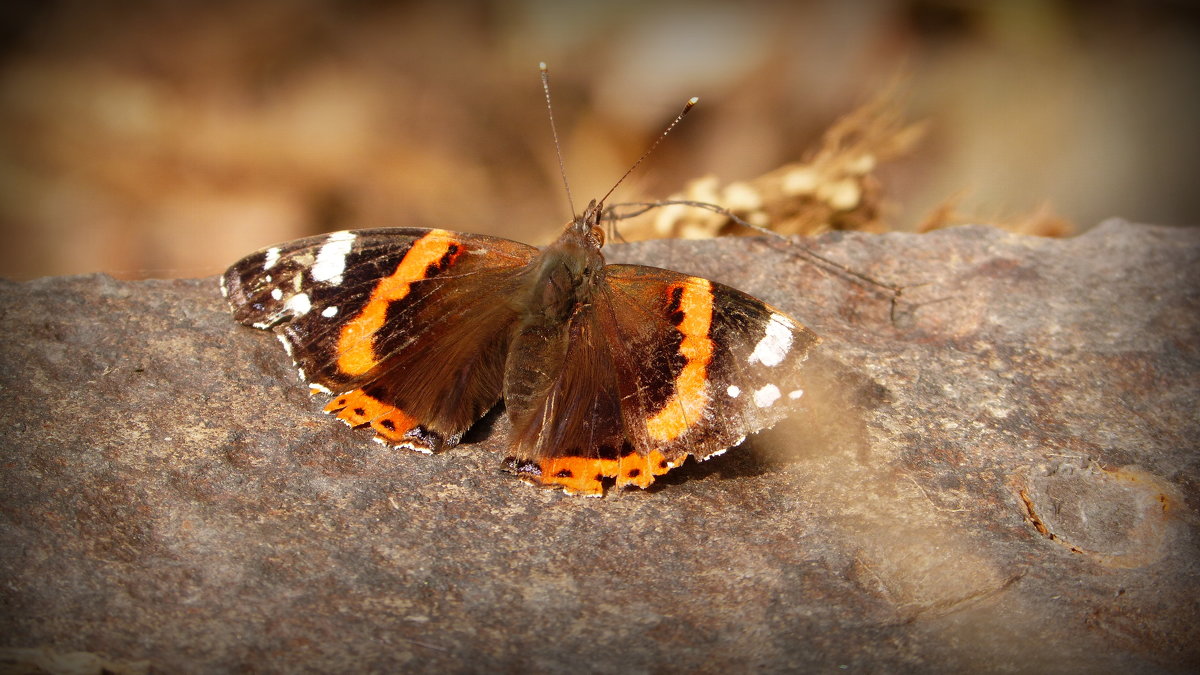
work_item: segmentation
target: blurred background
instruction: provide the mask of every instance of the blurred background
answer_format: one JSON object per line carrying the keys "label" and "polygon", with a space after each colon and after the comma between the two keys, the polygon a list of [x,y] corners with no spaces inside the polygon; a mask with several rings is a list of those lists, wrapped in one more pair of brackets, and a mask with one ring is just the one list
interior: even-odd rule
{"label": "blurred background", "polygon": [[886,92],[892,132],[920,122],[888,156],[872,156],[870,229],[913,230],[962,222],[1017,223],[1053,220],[1045,235],[1084,230],[1109,216],[1180,226],[1200,222],[1200,189],[1196,186],[1200,108],[1200,15],[1190,2],[1077,2],[905,0],[862,2],[689,2],[509,0],[445,3],[311,0],[169,1],[6,0],[0,8],[0,274],[11,279],[101,271],[125,278],[206,276],[256,248],[299,236],[350,227],[421,226],[494,234],[541,245],[554,236],[569,216],[546,117],[536,63],[549,62],[563,152],[577,208],[607,190],[692,95],[702,102],[614,197],[618,201],[664,198],[707,176],[734,185],[813,158],[838,122]]}

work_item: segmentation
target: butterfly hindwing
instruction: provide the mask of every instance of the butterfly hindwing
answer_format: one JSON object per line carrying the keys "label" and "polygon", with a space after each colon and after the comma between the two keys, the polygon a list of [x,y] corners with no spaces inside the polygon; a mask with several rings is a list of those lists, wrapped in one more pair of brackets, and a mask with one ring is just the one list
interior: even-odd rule
{"label": "butterfly hindwing", "polygon": [[582,308],[559,330],[544,334],[540,331],[522,332],[514,341],[506,374],[505,406],[513,429],[509,469],[533,482],[561,487],[568,493],[601,496],[604,478],[615,478],[618,485],[648,486],[653,479],[684,460],[683,452],[667,457],[639,434],[639,414],[646,407],[631,403],[640,381],[628,377],[630,351],[613,349],[613,338],[637,339],[634,335],[617,336],[598,303]]}
{"label": "butterfly hindwing", "polygon": [[252,254],[232,266],[222,278],[222,288],[234,310],[235,318],[245,324],[274,330],[292,357],[301,376],[314,390],[334,396],[325,409],[351,425],[371,425],[380,441],[427,452],[455,443],[464,431],[499,400],[508,337],[520,311],[516,301],[521,275],[516,273],[538,254],[535,248],[503,239],[435,230],[400,228],[341,232],[291,242]]}

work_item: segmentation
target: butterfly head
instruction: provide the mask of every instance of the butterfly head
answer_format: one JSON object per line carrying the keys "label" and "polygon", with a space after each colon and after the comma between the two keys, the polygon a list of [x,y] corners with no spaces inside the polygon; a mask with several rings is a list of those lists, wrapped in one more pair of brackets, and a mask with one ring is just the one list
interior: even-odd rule
{"label": "butterfly head", "polygon": [[592,200],[582,214],[572,220],[557,241],[545,250],[551,259],[569,259],[572,276],[583,278],[589,277],[604,264],[604,258],[600,250],[603,246],[606,238],[601,222],[603,207],[602,203],[596,200]]}
{"label": "butterfly head", "polygon": [[603,203],[596,200],[592,200],[582,214],[573,220],[568,228],[587,248],[598,250],[604,245],[606,237],[601,222],[603,210]]}

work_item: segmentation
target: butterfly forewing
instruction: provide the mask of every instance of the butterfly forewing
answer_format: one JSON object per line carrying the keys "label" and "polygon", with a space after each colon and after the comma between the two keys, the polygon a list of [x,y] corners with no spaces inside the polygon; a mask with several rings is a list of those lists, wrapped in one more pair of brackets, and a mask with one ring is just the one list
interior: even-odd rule
{"label": "butterfly forewing", "polygon": [[447,442],[451,444],[500,397],[503,365],[510,327],[520,311],[515,301],[509,302],[519,284],[519,271],[538,253],[535,248],[507,240],[443,231],[405,228],[343,232],[300,240],[252,254],[228,269],[221,283],[239,322],[276,331],[303,377],[316,389],[335,396],[326,409],[352,425],[370,425],[385,442],[431,452]]}
{"label": "butterfly forewing", "polygon": [[[778,310],[753,297],[722,284],[661,269],[627,265],[611,265],[605,270],[612,302],[610,341],[621,376],[637,382],[634,399],[640,408],[642,443],[663,449],[665,453],[686,452],[702,459],[734,445],[748,434],[769,427],[792,411],[803,392],[802,365],[819,338]],[[668,323],[674,330],[660,327]]]}

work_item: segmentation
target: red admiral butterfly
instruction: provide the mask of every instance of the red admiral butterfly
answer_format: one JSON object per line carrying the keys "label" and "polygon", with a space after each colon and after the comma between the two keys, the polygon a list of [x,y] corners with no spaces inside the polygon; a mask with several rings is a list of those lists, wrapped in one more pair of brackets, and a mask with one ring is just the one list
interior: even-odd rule
{"label": "red admiral butterfly", "polygon": [[323,409],[352,426],[369,426],[380,443],[430,453],[458,444],[464,432],[502,399],[513,430],[507,468],[532,483],[562,487],[567,493],[602,496],[605,480],[644,488],[691,455],[704,461],[787,416],[802,395],[801,366],[819,337],[780,311],[738,290],[701,278],[647,266],[604,264],[603,199],[572,220],[557,240],[542,250],[501,238],[431,229],[400,228],[347,231],[297,240],[251,254],[227,269],[220,284],[238,322],[275,332],[313,392],[332,397]]}

